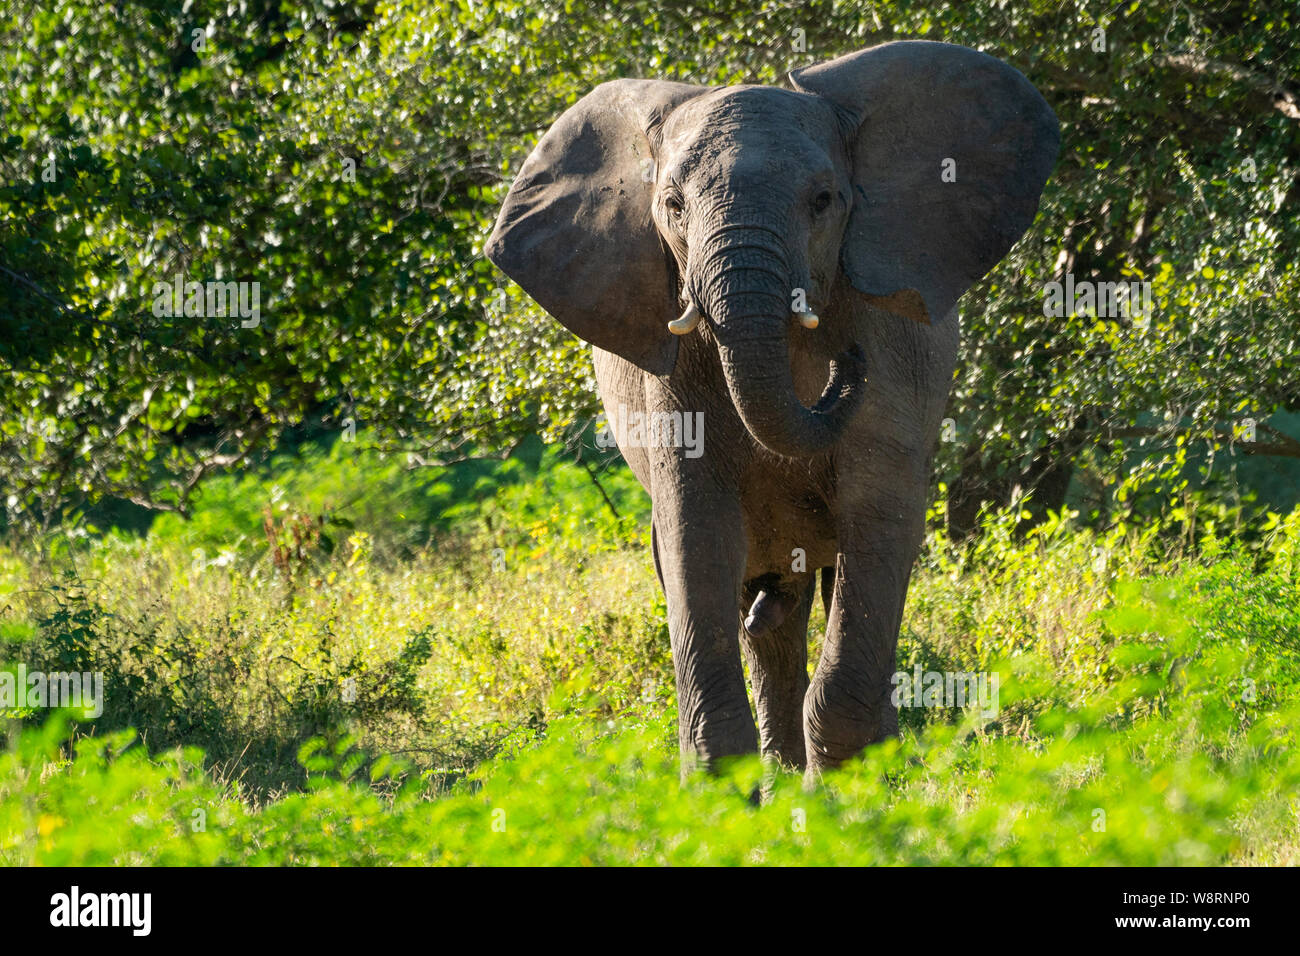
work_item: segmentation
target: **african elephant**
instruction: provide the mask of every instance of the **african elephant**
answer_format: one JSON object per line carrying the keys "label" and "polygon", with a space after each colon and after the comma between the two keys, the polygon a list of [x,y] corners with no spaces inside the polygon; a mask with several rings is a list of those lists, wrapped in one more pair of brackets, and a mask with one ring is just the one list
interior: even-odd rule
{"label": "african elephant", "polygon": [[[898,730],[890,686],[909,577],[922,540],[930,470],[959,349],[956,300],[1001,259],[1031,223],[1060,142],[1056,115],[1022,73],[981,52],[938,42],[888,43],[790,73],[792,89],[750,85],[714,88],[630,78],[603,83],[561,115],[526,160],[505,200],[485,254],[565,327],[589,342],[608,422],[657,420],[662,427],[616,437],[628,464],[651,496],[654,562],[666,596],[684,769],[753,751],[814,776]],[[806,631],[819,568],[828,621],[824,650],[809,680]],[[695,453],[678,440],[682,420],[708,425]],[[747,695],[741,651],[750,668],[757,725]]]}

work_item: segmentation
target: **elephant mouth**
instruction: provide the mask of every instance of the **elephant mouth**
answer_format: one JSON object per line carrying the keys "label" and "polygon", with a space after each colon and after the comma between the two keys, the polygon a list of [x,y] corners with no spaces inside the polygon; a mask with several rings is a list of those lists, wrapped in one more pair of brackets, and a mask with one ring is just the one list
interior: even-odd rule
{"label": "elephant mouth", "polygon": [[837,410],[847,404],[854,405],[861,396],[866,377],[867,357],[861,346],[855,341],[830,362],[830,370],[827,383],[822,394],[811,409],[812,414],[836,418]]}

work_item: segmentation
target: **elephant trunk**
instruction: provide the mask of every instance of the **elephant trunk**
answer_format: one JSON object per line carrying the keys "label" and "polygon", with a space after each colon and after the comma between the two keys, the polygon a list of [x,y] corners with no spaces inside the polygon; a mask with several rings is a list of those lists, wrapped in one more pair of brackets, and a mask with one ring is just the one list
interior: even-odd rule
{"label": "elephant trunk", "polygon": [[864,397],[865,356],[856,344],[831,363],[829,379],[820,398],[811,409],[803,405],[795,391],[788,344],[792,326],[790,272],[784,255],[768,230],[732,231],[725,246],[702,260],[694,292],[713,328],[729,393],[743,423],[756,440],[774,453],[793,458],[808,457],[827,450],[837,442]]}

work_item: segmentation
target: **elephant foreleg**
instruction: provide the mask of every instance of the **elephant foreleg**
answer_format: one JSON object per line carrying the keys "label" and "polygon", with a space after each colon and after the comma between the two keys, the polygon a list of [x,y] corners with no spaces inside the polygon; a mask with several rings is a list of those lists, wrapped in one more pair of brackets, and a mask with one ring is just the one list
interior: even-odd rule
{"label": "elephant foreleg", "polygon": [[738,597],[744,571],[745,547],[739,505],[734,495],[719,493],[692,494],[675,481],[670,489],[657,494],[654,503],[655,548],[666,599],[678,701],[679,735],[684,774],[694,767],[711,767],[718,758],[758,751],[758,740],[746,690],[736,627],[739,611]]}
{"label": "elephant foreleg", "polygon": [[922,542],[924,523],[924,498],[887,497],[883,506],[858,515],[841,530],[841,548],[834,573],[825,644],[805,700],[804,714],[808,767],[812,773],[839,765],[868,745],[898,733],[898,713],[892,701],[897,642],[911,569]]}

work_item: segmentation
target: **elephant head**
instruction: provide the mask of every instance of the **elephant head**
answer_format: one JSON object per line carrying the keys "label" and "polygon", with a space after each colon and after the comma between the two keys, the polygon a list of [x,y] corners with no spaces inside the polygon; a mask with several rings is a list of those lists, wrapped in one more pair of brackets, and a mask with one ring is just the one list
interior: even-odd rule
{"label": "elephant head", "polygon": [[735,408],[755,440],[778,454],[801,457],[834,445],[863,397],[864,359],[853,344],[834,362],[823,396],[809,409],[796,396],[789,354],[791,335],[813,335],[840,275],[872,304],[922,323],[943,321],[961,294],[995,265],[1030,225],[1060,142],[1055,115],[1027,79],[1009,65],[971,49],[937,42],[907,41],[878,46],[791,73],[792,90],[755,86],[709,88],[656,80],[621,80],[604,83],[565,112],[539,142],[510,189],[485,252],[567,329],[657,376],[672,373],[681,335],[707,321]]}

